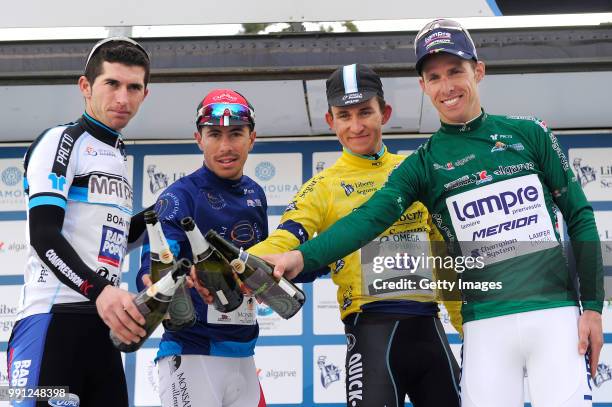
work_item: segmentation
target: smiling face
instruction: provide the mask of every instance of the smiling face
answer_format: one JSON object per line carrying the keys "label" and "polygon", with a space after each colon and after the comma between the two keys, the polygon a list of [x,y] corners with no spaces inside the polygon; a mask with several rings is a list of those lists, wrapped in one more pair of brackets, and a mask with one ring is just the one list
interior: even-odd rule
{"label": "smiling face", "polygon": [[484,62],[477,62],[469,61],[447,53],[438,53],[440,54],[429,56],[423,65],[422,75],[419,82],[424,93],[430,98],[442,121],[451,124],[459,124],[468,122],[478,116],[481,110],[478,88],[478,83],[483,79],[485,72]]}
{"label": "smiling face", "polygon": [[79,78],[79,87],[85,99],[87,113],[93,118],[114,130],[119,131],[126,127],[130,120],[137,112],[141,104],[148,93],[144,83],[145,69],[138,65],[130,66],[119,63],[112,63],[104,61],[101,74],[96,77],[92,85],[84,75]]}
{"label": "smiling face", "polygon": [[365,102],[354,105],[342,107],[331,106],[331,113],[326,113],[326,120],[331,129],[335,132],[341,144],[353,153],[364,155],[371,155],[377,153],[382,147],[382,127],[389,120],[392,110],[390,105],[386,105],[382,112],[376,97],[374,97]]}
{"label": "smiling face", "polygon": [[220,178],[235,180],[239,179],[243,174],[243,169],[249,153],[253,146],[256,136],[255,130],[251,132],[249,126],[245,125],[237,125],[235,126],[204,126],[200,127],[200,131],[195,133],[194,136],[199,147],[204,154],[205,165]]}

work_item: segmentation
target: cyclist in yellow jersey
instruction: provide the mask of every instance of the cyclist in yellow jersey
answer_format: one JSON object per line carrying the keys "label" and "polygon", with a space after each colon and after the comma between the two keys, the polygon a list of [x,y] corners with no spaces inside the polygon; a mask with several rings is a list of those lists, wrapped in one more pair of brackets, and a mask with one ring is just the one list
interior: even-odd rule
{"label": "cyclist in yellow jersey", "polygon": [[[458,386],[459,370],[437,316],[438,310],[435,291],[422,289],[404,289],[394,282],[411,279],[434,279],[435,271],[423,269],[416,273],[406,270],[393,270],[391,275],[373,271],[375,254],[397,252],[399,240],[404,251],[430,251],[430,241],[442,241],[442,237],[432,223],[428,211],[420,202],[415,202],[396,222],[365,249],[352,253],[330,265],[333,280],[338,286],[337,298],[347,337],[346,380],[347,406],[403,406],[406,393],[415,407],[440,406],[459,406]],[[360,63],[338,68],[326,82],[329,107],[325,120],[335,132],[343,146],[342,156],[332,165],[306,182],[288,206],[277,229],[264,241],[248,249],[252,254],[261,255],[286,252],[325,230],[335,222],[362,204],[385,183],[389,173],[406,157],[390,153],[382,142],[382,127],[390,119],[392,108],[385,102],[381,80],[375,72]],[[459,302],[451,302],[447,304],[454,325],[460,332]],[[311,281],[324,271],[306,276],[300,274],[295,281]]]}

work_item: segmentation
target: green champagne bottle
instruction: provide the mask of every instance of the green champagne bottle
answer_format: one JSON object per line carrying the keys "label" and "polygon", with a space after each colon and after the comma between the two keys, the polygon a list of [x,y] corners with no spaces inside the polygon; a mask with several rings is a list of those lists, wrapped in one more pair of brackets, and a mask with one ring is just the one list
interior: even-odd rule
{"label": "green champagne bottle", "polygon": [[305,293],[285,278],[276,279],[273,274],[273,267],[262,259],[238,248],[219,235],[214,230],[210,230],[205,237],[208,242],[226,258],[240,279],[259,301],[263,302],[285,319],[289,319],[299,311],[305,302]]}
{"label": "green champagne bottle", "polygon": [[184,281],[185,277],[190,271],[192,264],[188,259],[181,259],[178,263],[174,264],[172,270],[154,284],[137,294],[133,301],[136,306],[145,319],[143,327],[147,335],[138,342],[127,344],[120,341],[111,330],[110,337],[112,342],[116,348],[123,352],[133,352],[139,349],[146,340],[152,334],[162,321],[166,314],[176,290]]}
{"label": "green champagne bottle", "polygon": [[235,276],[228,262],[221,253],[216,250],[208,243],[195,223],[194,218],[188,217],[181,220],[181,225],[186,234],[191,246],[197,276],[200,281],[210,292],[213,297],[213,305],[215,309],[226,314],[238,308],[242,304],[243,296]]}
{"label": "green champagne bottle", "polygon": [[[155,211],[146,211],[144,216],[148,234],[150,247],[150,273],[152,282],[154,283],[160,280],[167,273],[174,268],[175,260]],[[163,322],[165,330],[175,331],[195,325],[196,320],[195,309],[188,289],[183,283],[177,290],[169,307],[168,312],[168,316]]]}

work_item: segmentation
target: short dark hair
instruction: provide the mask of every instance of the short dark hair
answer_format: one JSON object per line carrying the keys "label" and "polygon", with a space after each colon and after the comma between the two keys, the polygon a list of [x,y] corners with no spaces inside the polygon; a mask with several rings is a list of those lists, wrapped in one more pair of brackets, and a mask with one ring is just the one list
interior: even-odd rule
{"label": "short dark hair", "polygon": [[139,66],[145,69],[144,81],[145,87],[148,85],[150,77],[150,62],[148,57],[138,46],[125,42],[118,42],[112,41],[102,45],[96,50],[89,60],[86,67],[84,75],[91,85],[102,72],[102,68],[103,62],[120,63],[129,66]]}
{"label": "short dark hair", "polygon": [[[386,103],[385,99],[379,96],[375,96],[376,99],[378,103],[381,113],[384,112],[385,106],[386,108]],[[328,104],[328,113],[332,115],[333,116],[331,105]]]}

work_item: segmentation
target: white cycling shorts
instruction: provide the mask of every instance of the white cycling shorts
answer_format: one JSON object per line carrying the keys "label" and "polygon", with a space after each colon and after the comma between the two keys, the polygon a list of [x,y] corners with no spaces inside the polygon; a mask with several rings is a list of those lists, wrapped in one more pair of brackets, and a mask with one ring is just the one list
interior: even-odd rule
{"label": "white cycling shorts", "polygon": [[178,355],[161,358],[158,362],[160,398],[163,407],[175,407],[187,405],[213,407],[266,407],[265,400],[258,379],[253,357],[236,358],[200,355]]}
{"label": "white cycling shorts", "polygon": [[524,407],[524,378],[526,373],[532,407],[581,407],[592,406],[590,375],[587,376],[586,358],[578,353],[578,323],[579,311],[577,307],[561,307],[520,313],[473,321],[464,324],[464,342],[462,354],[462,367],[461,390],[462,407]]}

